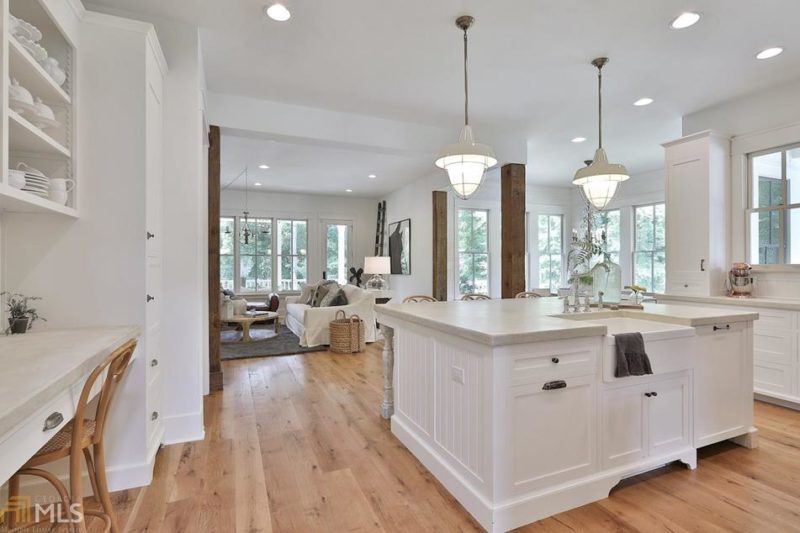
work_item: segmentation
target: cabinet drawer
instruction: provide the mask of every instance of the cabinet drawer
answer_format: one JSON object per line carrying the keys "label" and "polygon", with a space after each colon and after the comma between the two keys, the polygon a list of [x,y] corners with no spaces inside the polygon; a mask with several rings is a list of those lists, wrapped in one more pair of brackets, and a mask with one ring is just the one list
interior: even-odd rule
{"label": "cabinet drawer", "polygon": [[788,364],[795,362],[796,357],[794,351],[796,333],[791,330],[761,327],[757,329],[754,327],[753,339],[754,351],[754,360],[757,361]]}
{"label": "cabinet drawer", "polygon": [[509,477],[511,481],[510,492],[517,493],[553,485],[588,475],[596,470],[596,388],[594,376],[581,376],[565,379],[563,387],[547,389],[544,381],[509,389],[508,405],[510,412],[511,431]]}
{"label": "cabinet drawer", "polygon": [[758,331],[761,329],[781,329],[788,330],[796,327],[793,322],[794,314],[796,314],[791,311],[761,308],[753,308],[748,310],[759,314],[759,319],[754,322],[754,331]]}
{"label": "cabinet drawer", "polygon": [[666,291],[669,294],[684,295],[708,295],[710,291],[710,280],[708,271],[703,272],[699,270],[699,262],[698,264],[698,271],[679,271],[667,272]]}
{"label": "cabinet drawer", "polygon": [[540,353],[533,355],[519,355],[515,357],[511,365],[511,385],[517,385],[539,381],[546,381],[562,379],[596,373],[597,363],[596,350],[589,348],[577,348],[573,350],[566,350],[562,347],[551,350],[548,354]]}
{"label": "cabinet drawer", "polygon": [[776,394],[787,396],[795,396],[793,375],[797,367],[793,365],[756,361],[754,364],[754,389],[756,393],[762,393],[767,395]]}

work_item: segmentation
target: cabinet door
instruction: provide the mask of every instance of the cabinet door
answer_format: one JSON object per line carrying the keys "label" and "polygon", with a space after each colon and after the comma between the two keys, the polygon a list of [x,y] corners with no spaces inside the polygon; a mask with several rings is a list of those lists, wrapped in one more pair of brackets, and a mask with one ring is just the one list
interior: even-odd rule
{"label": "cabinet door", "polygon": [[708,212],[709,208],[708,185],[708,157],[697,157],[691,159],[667,163],[666,218],[667,272],[699,272],[702,258],[709,264],[709,231]]}
{"label": "cabinet door", "polygon": [[514,492],[522,492],[559,483],[587,475],[596,470],[596,388],[594,376],[564,378],[565,387],[547,390],[544,382],[514,387],[509,390],[509,400],[512,432],[510,475]]}
{"label": "cabinet door", "polygon": [[162,212],[163,154],[162,150],[163,136],[163,123],[161,75],[154,63],[154,59],[148,54],[148,66],[146,92],[146,176],[145,180],[146,190],[146,237],[146,252],[149,257],[158,257],[161,253],[162,231],[161,223]]}
{"label": "cabinet door", "polygon": [[647,384],[644,396],[647,412],[648,455],[656,456],[670,453],[690,445],[689,380],[689,376]]}
{"label": "cabinet door", "polygon": [[694,377],[694,443],[697,448],[717,442],[745,433],[752,423],[753,360],[752,362],[753,344],[751,323],[735,323],[696,327],[696,355]]}
{"label": "cabinet door", "polygon": [[647,455],[645,439],[645,388],[640,385],[603,391],[601,416],[602,450],[602,467],[606,469],[637,462]]}

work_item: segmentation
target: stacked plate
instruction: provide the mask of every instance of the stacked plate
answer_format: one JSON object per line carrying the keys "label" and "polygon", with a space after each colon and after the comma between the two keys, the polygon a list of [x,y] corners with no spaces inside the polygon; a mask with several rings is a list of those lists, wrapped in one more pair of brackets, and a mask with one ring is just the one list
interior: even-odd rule
{"label": "stacked plate", "polygon": [[43,198],[49,198],[50,186],[50,179],[34,168],[25,165],[25,185],[20,189]]}

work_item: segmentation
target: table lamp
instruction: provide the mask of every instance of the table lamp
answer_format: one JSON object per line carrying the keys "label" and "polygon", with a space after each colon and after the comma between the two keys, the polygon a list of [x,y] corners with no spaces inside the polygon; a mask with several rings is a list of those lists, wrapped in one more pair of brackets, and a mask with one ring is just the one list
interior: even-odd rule
{"label": "table lamp", "polygon": [[388,282],[381,276],[384,274],[391,274],[391,269],[390,258],[387,256],[376,256],[372,257],[365,257],[364,273],[372,275],[372,277],[367,281],[366,286],[367,289],[378,290],[386,290],[388,287]]}

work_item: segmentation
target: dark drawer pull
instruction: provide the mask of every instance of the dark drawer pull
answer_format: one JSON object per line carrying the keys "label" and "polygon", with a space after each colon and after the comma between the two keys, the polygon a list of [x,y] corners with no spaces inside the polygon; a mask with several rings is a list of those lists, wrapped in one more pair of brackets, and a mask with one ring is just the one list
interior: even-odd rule
{"label": "dark drawer pull", "polygon": [[564,380],[557,380],[555,381],[548,382],[543,385],[542,390],[553,390],[565,388],[568,386]]}
{"label": "dark drawer pull", "polygon": [[557,364],[559,363],[559,359],[558,357],[554,357],[551,359],[552,363]]}
{"label": "dark drawer pull", "polygon": [[149,302],[155,300],[155,297],[148,294],[147,293],[146,300],[149,304]]}
{"label": "dark drawer pull", "polygon": [[156,421],[159,417],[159,415],[158,411],[154,411],[151,415],[151,419],[152,421]]}
{"label": "dark drawer pull", "polygon": [[658,396],[657,392],[646,392],[645,395],[647,397],[656,397]]}
{"label": "dark drawer pull", "polygon": [[729,324],[724,326],[713,326],[713,331],[726,330],[730,330],[731,328],[731,326]]}
{"label": "dark drawer pull", "polygon": [[152,359],[150,363],[151,368],[152,367],[154,367],[158,366],[159,363],[157,359]]}
{"label": "dark drawer pull", "polygon": [[147,235],[147,240],[151,239],[155,237],[155,234],[152,233],[148,231],[146,235]]}
{"label": "dark drawer pull", "polygon": [[58,427],[64,420],[64,418],[62,414],[58,412],[54,412],[49,416],[46,419],[44,424],[43,431],[49,431],[54,429]]}

